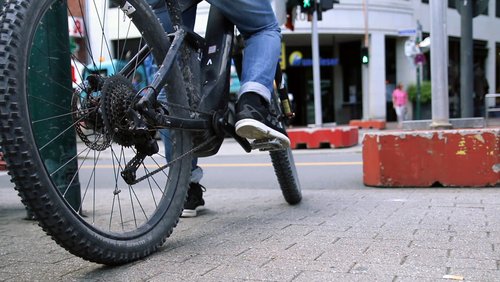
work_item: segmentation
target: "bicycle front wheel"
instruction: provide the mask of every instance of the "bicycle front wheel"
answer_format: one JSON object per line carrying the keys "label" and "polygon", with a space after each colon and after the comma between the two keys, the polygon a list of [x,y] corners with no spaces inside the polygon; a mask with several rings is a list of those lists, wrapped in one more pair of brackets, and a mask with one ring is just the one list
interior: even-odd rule
{"label": "bicycle front wheel", "polygon": [[[0,25],[0,82],[1,140],[11,177],[23,201],[35,215],[43,229],[59,244],[70,252],[87,260],[105,264],[123,264],[149,255],[161,246],[177,224],[184,202],[190,174],[192,141],[189,133],[173,131],[171,135],[172,160],[167,168],[163,150],[134,163],[138,151],[137,140],[146,139],[151,143],[160,142],[154,138],[154,131],[138,134],[129,132],[127,127],[132,118],[128,114],[139,88],[147,85],[147,70],[142,59],[133,56],[147,44],[154,61],[161,63],[169,47],[168,38],[150,7],[142,0],[112,1],[10,0],[5,3]],[[138,167],[133,174],[137,182],[125,181],[123,175],[130,162]],[[176,105],[187,106],[187,99],[174,96],[169,101]],[[183,115],[174,109],[166,109],[172,114]]]}
{"label": "bicycle front wheel", "polygon": [[[286,201],[291,205],[299,204],[302,199],[302,194],[301,187],[293,155],[291,148],[289,148],[279,150],[269,151],[274,170],[283,195]],[[271,101],[272,111],[276,112],[278,116],[282,116],[282,110],[278,95],[274,95]],[[282,119],[281,124],[282,129],[286,127]]]}
{"label": "bicycle front wheel", "polygon": [[299,180],[291,148],[287,148],[282,150],[270,151],[271,160],[283,195],[285,199],[290,205],[294,205],[299,203],[302,199],[302,194]]}

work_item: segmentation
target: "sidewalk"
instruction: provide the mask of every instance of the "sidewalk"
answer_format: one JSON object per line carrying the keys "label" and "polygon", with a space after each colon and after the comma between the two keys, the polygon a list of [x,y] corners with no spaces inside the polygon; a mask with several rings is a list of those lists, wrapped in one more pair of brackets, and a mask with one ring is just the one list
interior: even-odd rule
{"label": "sidewalk", "polygon": [[[336,187],[333,183],[321,189],[308,189],[307,183],[303,183],[304,200],[300,205],[290,206],[285,203],[279,189],[274,190],[257,188],[249,190],[235,188],[229,189],[210,188],[210,193],[206,193],[207,210],[197,218],[182,219],[171,237],[159,252],[139,262],[112,268],[86,262],[66,252],[52,241],[34,222],[23,220],[26,213],[6,175],[0,175],[0,281],[305,281],[455,281],[444,277],[462,278],[466,281],[500,281],[500,200],[498,188],[423,188],[392,189],[370,188],[362,185],[362,171],[352,186]],[[221,154],[245,154],[236,143],[225,142]],[[344,150],[361,150],[359,145],[352,148],[333,150],[340,153]],[[297,154],[309,154],[309,150],[296,150]]]}
{"label": "sidewalk", "polygon": [[304,203],[293,207],[286,205],[278,191],[257,189],[251,191],[211,188],[205,197],[210,208],[197,218],[182,220],[163,249],[145,260],[119,267],[110,268],[86,262],[67,253],[53,242],[34,222],[23,220],[25,212],[13,190],[3,186],[0,204],[0,281],[223,281],[451,281],[442,279],[446,275],[456,275],[468,281],[500,281],[500,200],[497,189],[376,189],[361,187],[339,189],[309,190],[304,186]]}

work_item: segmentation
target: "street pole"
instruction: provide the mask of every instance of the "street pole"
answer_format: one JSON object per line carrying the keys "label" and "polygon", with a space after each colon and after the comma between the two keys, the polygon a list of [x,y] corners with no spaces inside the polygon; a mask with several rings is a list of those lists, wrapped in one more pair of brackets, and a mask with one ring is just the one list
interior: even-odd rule
{"label": "street pole", "polygon": [[472,97],[473,89],[473,37],[472,39],[473,31],[473,1],[469,0],[463,0],[461,10],[461,39],[460,44],[461,48],[461,77],[460,92],[461,118],[473,117],[473,101]]}
{"label": "street pole", "polygon": [[313,76],[314,105],[315,111],[315,126],[322,126],[322,103],[321,99],[320,70],[319,41],[318,36],[318,30],[317,26],[318,18],[317,8],[318,10],[317,0],[314,0],[314,8],[312,20],[312,42]]}
{"label": "street pole", "polygon": [[449,122],[449,109],[448,86],[448,70],[447,25],[446,27],[447,15],[447,1],[430,0],[431,16],[431,61],[432,109],[432,122],[430,126],[433,128],[451,128],[451,124]]}
{"label": "street pole", "polygon": [[[422,62],[418,61],[416,67],[416,98],[415,119],[420,121],[421,117],[421,72]],[[419,21],[417,19],[416,38],[416,44],[420,43],[422,39],[422,27]],[[433,2],[435,1],[430,1]]]}
{"label": "street pole", "polygon": [[[370,102],[369,88],[370,82],[369,73],[370,75],[368,64],[362,64],[361,70],[362,72],[362,91],[363,95],[362,100],[362,113],[363,111],[362,118],[365,119],[371,119],[371,112],[369,108]],[[370,54],[369,41],[368,13],[368,0],[363,0],[362,3],[363,8],[364,26],[364,35],[363,46],[369,49],[368,54]]]}
{"label": "street pole", "polygon": [[[35,44],[31,51],[30,58],[30,70],[27,74],[29,81],[29,92],[31,96],[29,100],[30,114],[34,120],[40,120],[47,119],[47,113],[54,117],[43,123],[36,123],[32,124],[37,144],[48,144],[40,151],[40,155],[54,183],[76,212],[81,212],[81,191],[78,176],[77,148],[75,131],[71,130],[73,122],[71,112],[72,99],[73,95],[71,76],[71,57],[69,43],[69,35],[67,25],[68,18],[67,5],[61,1],[56,1],[42,20],[47,23],[37,30],[34,39]],[[47,80],[43,77],[34,73],[49,74],[51,79]]]}

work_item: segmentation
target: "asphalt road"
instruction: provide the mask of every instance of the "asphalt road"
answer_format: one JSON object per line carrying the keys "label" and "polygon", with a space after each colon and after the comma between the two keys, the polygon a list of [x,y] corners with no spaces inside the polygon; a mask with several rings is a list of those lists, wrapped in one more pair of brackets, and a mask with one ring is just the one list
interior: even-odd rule
{"label": "asphalt road", "polygon": [[[294,157],[300,182],[304,189],[335,189],[341,187],[361,187],[362,183],[362,157],[359,151],[351,150],[347,151],[319,150],[310,151],[304,150],[294,150]],[[256,153],[244,154],[237,155],[223,155],[200,159],[199,162],[204,171],[204,177],[201,182],[208,190],[210,187],[248,189],[256,188],[265,189],[279,189],[277,179],[268,153]]]}

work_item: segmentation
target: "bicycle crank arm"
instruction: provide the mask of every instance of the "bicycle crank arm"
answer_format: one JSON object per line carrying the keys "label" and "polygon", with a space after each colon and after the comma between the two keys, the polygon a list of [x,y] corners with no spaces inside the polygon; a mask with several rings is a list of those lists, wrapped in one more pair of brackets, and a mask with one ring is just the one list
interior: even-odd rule
{"label": "bicycle crank arm", "polygon": [[250,153],[252,149],[252,147],[248,140],[237,135],[235,129],[234,125],[230,124],[227,120],[227,119],[223,117],[219,117],[217,120],[217,124],[216,128],[220,131],[221,130],[225,133],[229,134],[232,138],[236,140],[245,151],[245,152]]}
{"label": "bicycle crank arm", "polygon": [[193,131],[204,131],[212,129],[212,124],[211,119],[206,119],[199,117],[193,119],[176,117],[169,115],[168,112],[161,110],[161,107],[145,107],[146,104],[142,104],[137,110],[130,109],[129,111],[133,114],[130,114],[134,119],[135,128],[131,129],[151,128],[152,129],[177,129]]}

